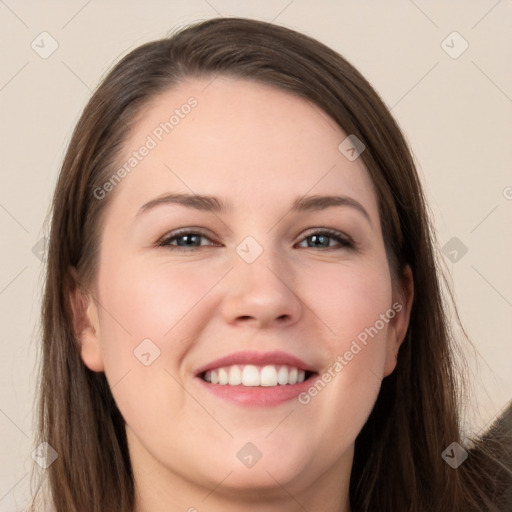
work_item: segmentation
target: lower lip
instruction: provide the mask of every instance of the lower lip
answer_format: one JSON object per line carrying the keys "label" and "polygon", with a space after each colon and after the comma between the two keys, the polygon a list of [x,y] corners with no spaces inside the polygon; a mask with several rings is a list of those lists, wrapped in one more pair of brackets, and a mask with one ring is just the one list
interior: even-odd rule
{"label": "lower lip", "polygon": [[236,386],[215,384],[208,383],[201,378],[197,377],[201,384],[210,392],[220,398],[240,405],[265,407],[278,405],[297,398],[299,394],[307,390],[312,384],[314,380],[314,375],[301,383],[290,385],[280,385],[268,387],[260,386],[246,386],[240,385]]}

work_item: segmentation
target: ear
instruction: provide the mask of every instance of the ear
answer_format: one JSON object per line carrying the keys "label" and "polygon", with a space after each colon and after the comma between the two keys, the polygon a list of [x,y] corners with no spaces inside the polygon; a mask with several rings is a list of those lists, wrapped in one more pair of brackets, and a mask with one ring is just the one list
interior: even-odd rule
{"label": "ear", "polygon": [[98,311],[92,294],[86,292],[80,284],[76,268],[72,267],[69,270],[72,282],[69,298],[72,312],[72,322],[74,335],[80,347],[80,354],[84,363],[90,370],[98,372],[104,371],[104,367],[100,341],[100,335]]}
{"label": "ear", "polygon": [[405,338],[409,324],[410,317],[414,296],[414,282],[411,268],[408,264],[404,270],[398,284],[398,288],[393,294],[393,304],[392,308],[395,312],[395,316],[389,321],[387,338],[386,343],[386,357],[384,369],[384,376],[387,376],[393,372],[396,366],[398,352],[401,345]]}

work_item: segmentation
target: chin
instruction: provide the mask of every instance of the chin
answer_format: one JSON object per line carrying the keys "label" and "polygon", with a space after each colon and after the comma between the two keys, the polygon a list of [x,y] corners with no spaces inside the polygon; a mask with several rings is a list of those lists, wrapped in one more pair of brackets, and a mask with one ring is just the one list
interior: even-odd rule
{"label": "chin", "polygon": [[[250,468],[239,467],[231,468],[231,473],[222,484],[223,490],[228,494],[239,494],[242,490],[245,497],[253,497],[261,501],[262,494],[272,498],[272,495],[281,496],[283,491],[281,485],[286,488],[293,487],[293,481],[299,478],[305,469],[295,467],[288,462],[277,464],[275,465],[271,463],[266,465],[260,460],[257,466]],[[227,470],[226,475],[230,472]]]}
{"label": "chin", "polygon": [[242,490],[246,493],[254,492],[255,497],[261,497],[261,493],[266,493],[270,495],[277,489],[282,494],[282,486],[293,486],[293,482],[297,481],[305,482],[308,478],[306,472],[313,462],[314,454],[310,453],[300,453],[296,448],[287,450],[284,454],[282,448],[273,443],[268,442],[264,444],[260,442],[261,450],[251,443],[244,443],[240,449],[238,442],[234,457],[225,458],[221,463],[215,464],[215,472],[214,477],[218,482],[227,476],[221,487],[227,491],[237,492]]}

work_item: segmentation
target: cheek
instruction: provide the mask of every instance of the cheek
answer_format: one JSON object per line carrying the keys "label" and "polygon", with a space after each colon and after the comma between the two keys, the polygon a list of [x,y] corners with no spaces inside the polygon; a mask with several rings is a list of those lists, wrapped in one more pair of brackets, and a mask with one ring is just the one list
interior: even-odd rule
{"label": "cheek", "polygon": [[[369,335],[367,330],[377,323],[378,337],[383,339],[387,331],[387,322],[381,323],[382,315],[386,315],[392,304],[392,292],[391,281],[386,263],[376,260],[374,264],[346,266],[337,269],[333,266],[317,269],[304,279],[309,281],[303,283],[304,296],[325,328],[325,339],[329,341],[330,352],[337,355],[344,352],[350,348],[351,341],[357,339],[363,343]],[[372,334],[376,332],[371,328]]]}
{"label": "cheek", "polygon": [[311,298],[311,303],[316,305],[315,312],[328,329],[323,338],[328,345],[329,361],[320,373],[320,377],[312,385],[299,399],[309,417],[328,426],[325,433],[335,438],[354,439],[362,427],[374,404],[378,394],[383,376],[389,323],[394,316],[392,308],[392,291],[390,278],[386,267],[381,264],[343,272],[326,272],[317,276],[325,285],[316,289]]}
{"label": "cheek", "polygon": [[115,345],[117,350],[130,353],[145,339],[151,339],[164,354],[171,343],[175,359],[179,359],[181,345],[177,334],[187,322],[187,315],[198,306],[202,298],[219,278],[212,270],[201,273],[196,265],[193,272],[189,266],[185,271],[183,266],[164,264],[145,264],[144,260],[126,259],[114,267],[104,266],[101,297],[105,304],[103,311],[102,337],[105,347]]}
{"label": "cheek", "polygon": [[[234,288],[221,280],[231,265],[220,260],[216,263],[171,261],[167,258],[150,262],[117,254],[110,249],[112,257],[100,265],[99,288],[101,333],[106,375],[116,402],[126,422],[156,457],[168,457],[169,464],[183,464],[193,475],[199,471],[190,452],[202,449],[209,464],[214,464],[236,449],[223,430],[205,416],[205,411],[186,391],[187,352],[211,330],[217,337],[224,327],[220,310]],[[302,314],[290,328],[309,344],[315,343],[328,360],[320,375],[323,385],[316,386],[308,395],[308,402],[294,402],[294,422],[285,422],[276,430],[274,417],[266,424],[265,415],[259,424],[252,416],[233,417],[223,409],[211,407],[211,414],[233,429],[238,444],[250,434],[258,439],[264,453],[283,453],[282,457],[276,457],[275,464],[288,464],[288,449],[296,451],[295,465],[308,464],[312,472],[320,472],[350,447],[363,425],[377,397],[384,358],[386,328],[362,341],[365,333],[391,305],[391,290],[387,268],[381,262],[331,263],[315,261],[307,268],[297,269],[284,280],[291,282],[294,294],[286,294],[287,300],[296,300]],[[265,288],[266,293],[286,293],[276,280],[276,288]],[[315,457],[307,450],[297,450],[296,446],[315,447]],[[144,340],[151,340],[141,350],[137,349]],[[182,439],[192,439],[185,447]],[[353,341],[359,341],[359,350],[354,346]],[[267,440],[269,429],[274,433]]]}
{"label": "cheek", "polygon": [[210,268],[202,271],[195,264],[193,272],[191,266],[185,271],[183,266],[166,264],[161,265],[149,264],[142,260],[114,257],[102,262],[98,278],[99,286],[101,346],[105,367],[105,372],[118,406],[129,424],[137,423],[139,429],[145,429],[150,416],[142,411],[157,413],[165,409],[164,404],[172,403],[173,408],[178,409],[182,406],[183,394],[174,378],[181,380],[181,363],[187,352],[194,344],[208,320],[208,314],[200,314],[204,307],[202,300],[223,274]]}

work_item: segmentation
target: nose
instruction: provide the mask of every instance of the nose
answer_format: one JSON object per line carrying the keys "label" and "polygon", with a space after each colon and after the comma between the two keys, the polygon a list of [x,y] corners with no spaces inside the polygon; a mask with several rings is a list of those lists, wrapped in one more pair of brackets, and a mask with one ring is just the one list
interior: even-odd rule
{"label": "nose", "polygon": [[293,285],[292,273],[287,270],[272,257],[268,255],[269,251],[265,251],[255,262],[248,263],[241,259],[235,262],[235,266],[229,274],[228,282],[224,283],[226,287],[222,307],[222,314],[227,324],[244,324],[258,328],[281,327],[291,325],[299,320],[303,311],[303,305]]}

